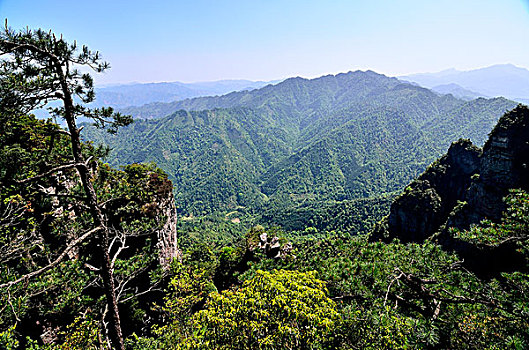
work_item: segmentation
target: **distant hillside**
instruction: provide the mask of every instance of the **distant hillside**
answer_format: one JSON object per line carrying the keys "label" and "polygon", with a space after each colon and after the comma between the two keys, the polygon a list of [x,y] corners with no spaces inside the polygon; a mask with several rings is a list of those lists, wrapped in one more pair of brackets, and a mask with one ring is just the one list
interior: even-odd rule
{"label": "distant hillside", "polygon": [[94,105],[101,106],[111,106],[117,108],[122,108],[132,106],[140,106],[146,104],[157,102],[169,102],[203,96],[213,96],[226,94],[234,91],[249,90],[260,88],[269,84],[277,83],[279,81],[268,82],[260,81],[238,80],[220,80],[222,81],[188,83],[174,82],[122,84],[97,88],[96,93],[97,98]]}
{"label": "distant hillside", "polygon": [[436,73],[424,73],[398,77],[401,79],[417,83],[424,87],[431,88],[441,85],[448,84],[456,84],[464,88],[475,92],[484,96],[501,96],[522,102],[529,100],[529,70],[509,64],[501,64],[479,69],[467,71],[460,71],[453,69],[443,71]]}
{"label": "distant hillside", "polygon": [[484,95],[464,88],[454,83],[439,85],[430,88],[434,91],[443,94],[451,94],[455,97],[465,100],[470,100],[481,97],[488,97]]}
{"label": "distant hillside", "polygon": [[[163,110],[148,110],[149,106],[141,107],[142,112],[158,118],[149,120],[138,120],[132,125],[122,129],[114,136],[85,127],[85,138],[108,144],[113,149],[108,160],[114,165],[154,161],[167,171],[176,186],[177,205],[182,213],[200,215],[219,210],[228,210],[242,206],[271,220],[296,227],[319,221],[310,215],[326,215],[314,210],[299,211],[295,208],[333,207],[333,203],[383,196],[399,189],[417,175],[447,147],[454,138],[469,137],[479,144],[484,141],[487,133],[504,111],[515,106],[514,102],[501,98],[464,101],[449,95],[440,95],[429,90],[372,72],[359,71],[313,79],[292,78],[273,86],[269,85],[257,90],[231,93],[225,96],[197,98],[163,105]],[[287,212],[297,216],[294,221],[284,217]],[[166,117],[162,113],[173,113]]]}

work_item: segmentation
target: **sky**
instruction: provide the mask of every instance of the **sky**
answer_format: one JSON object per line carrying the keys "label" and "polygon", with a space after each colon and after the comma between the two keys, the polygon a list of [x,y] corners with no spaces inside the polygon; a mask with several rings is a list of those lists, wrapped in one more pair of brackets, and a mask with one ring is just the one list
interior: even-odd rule
{"label": "sky", "polygon": [[40,27],[54,32],[100,52],[113,68],[103,74],[94,76],[96,84],[174,81],[191,82],[227,79],[272,80],[295,76],[312,77],[354,70],[371,70],[391,76],[423,72],[433,72],[451,68],[465,70],[506,63],[529,68],[529,0],[191,0],[187,1],[141,0],[0,0],[0,19],[7,19],[9,26],[15,29]]}

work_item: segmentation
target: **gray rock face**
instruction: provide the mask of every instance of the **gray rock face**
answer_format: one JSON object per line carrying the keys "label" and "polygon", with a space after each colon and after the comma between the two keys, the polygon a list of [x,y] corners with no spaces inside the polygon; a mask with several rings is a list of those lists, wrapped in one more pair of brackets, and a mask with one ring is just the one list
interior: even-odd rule
{"label": "gray rock face", "polygon": [[439,214],[442,210],[442,201],[440,196],[427,180],[417,180],[407,187],[404,194],[396,199],[392,205],[390,211],[390,215],[388,219],[389,228],[392,232],[396,233],[398,238],[404,241],[421,241],[427,238],[429,234],[438,227],[438,222]]}
{"label": "gray rock face", "polygon": [[448,227],[464,229],[484,219],[499,221],[505,208],[503,199],[508,193],[509,189],[518,188],[529,190],[529,107],[520,105],[504,115],[493,130],[482,151],[467,140],[460,140],[452,144],[447,154],[431,165],[418,179],[413,181],[393,203],[388,217],[374,228],[371,239],[389,239],[398,238],[404,242],[420,242],[436,233],[441,233],[440,239],[451,246],[455,244],[448,236]]}
{"label": "gray rock face", "polygon": [[166,197],[161,199],[160,204],[161,212],[160,216],[165,218],[166,220],[162,227],[158,232],[158,237],[159,259],[160,264],[164,270],[168,270],[173,259],[181,260],[181,252],[178,247],[177,232],[177,212],[174,197],[171,191]]}
{"label": "gray rock face", "polygon": [[373,232],[373,238],[378,239],[385,237],[390,239],[397,238],[404,242],[420,242],[435,233],[446,220],[451,211],[457,204],[458,200],[462,200],[474,174],[478,171],[480,150],[468,140],[460,140],[452,144],[447,154],[434,163],[417,179],[412,182],[405,190],[391,205],[390,214],[385,223],[378,225]]}
{"label": "gray rock face", "polygon": [[529,159],[529,109],[520,106],[502,117],[492,132],[484,148],[480,166],[480,177],[473,182],[466,195],[469,209],[469,216],[463,226],[467,226],[485,218],[492,220],[498,220],[505,209],[503,199],[507,194],[509,189],[516,188],[528,189],[529,173],[527,166]]}

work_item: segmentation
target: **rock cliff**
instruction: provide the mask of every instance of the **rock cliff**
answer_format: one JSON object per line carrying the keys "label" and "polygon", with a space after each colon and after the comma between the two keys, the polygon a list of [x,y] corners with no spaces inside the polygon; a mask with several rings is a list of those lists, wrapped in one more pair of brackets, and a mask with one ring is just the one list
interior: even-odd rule
{"label": "rock cliff", "polygon": [[503,199],[511,188],[520,188],[529,191],[529,110],[527,106],[520,105],[501,117],[489,137],[482,150],[475,146],[468,140],[460,140],[452,144],[446,155],[435,162],[418,178],[412,182],[392,204],[389,215],[375,226],[371,236],[373,240],[390,240],[397,238],[404,242],[420,242],[435,235],[440,242],[453,248],[456,244],[447,229],[453,227],[464,229],[485,219],[498,222],[505,207]]}
{"label": "rock cliff", "polygon": [[406,187],[403,193],[396,198],[390,207],[390,215],[376,226],[372,234],[372,238],[389,240],[397,238],[404,242],[421,242],[437,232],[447,220],[454,207],[464,198],[466,191],[470,185],[473,177],[479,169],[481,150],[469,141],[461,139],[451,145],[446,155],[445,155],[428,167],[426,171]]}
{"label": "rock cliff", "polygon": [[174,197],[172,192],[163,198],[160,204],[162,217],[165,218],[165,222],[162,227],[158,232],[158,237],[159,259],[160,264],[164,270],[168,270],[173,259],[181,260],[181,252],[178,246],[177,233],[177,212]]}

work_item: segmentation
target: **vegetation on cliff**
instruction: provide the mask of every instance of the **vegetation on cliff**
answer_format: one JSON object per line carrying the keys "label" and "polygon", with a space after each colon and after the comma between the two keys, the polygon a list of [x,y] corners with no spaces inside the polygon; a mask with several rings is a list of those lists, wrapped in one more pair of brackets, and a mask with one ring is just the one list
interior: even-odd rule
{"label": "vegetation on cliff", "polygon": [[[163,171],[147,165],[129,165],[120,172],[99,161],[107,152],[104,148],[81,142],[76,121],[80,116],[92,119],[97,126],[114,133],[116,128],[130,123],[132,118],[114,112],[111,108],[89,109],[83,105],[95,99],[91,75],[79,73],[80,67],[89,67],[100,73],[109,66],[100,60],[99,54],[84,47],[79,51],[75,43],[71,44],[49,32],[26,30],[16,32],[6,27],[0,35],[0,52],[2,58],[0,69],[0,205],[2,219],[0,223],[1,265],[0,285],[2,302],[0,327],[29,336],[38,335],[45,342],[54,342],[67,330],[70,323],[89,322],[99,330],[100,342],[107,342],[115,348],[123,348],[123,328],[141,318],[142,308],[134,305],[160,281],[162,274],[156,245],[164,241],[164,221],[160,205],[168,198],[172,203],[172,185]],[[53,116],[62,119],[68,125],[66,130],[51,122],[38,120],[26,113],[49,102],[58,101],[61,105],[49,109]],[[30,340],[22,336],[20,346],[28,348]],[[121,322],[120,316],[128,312],[136,315]],[[2,333],[10,344],[19,343],[8,334]],[[74,103],[74,97],[82,102]]]}

